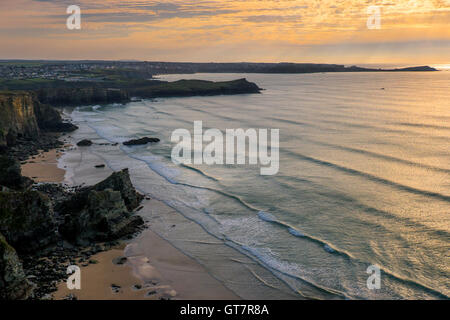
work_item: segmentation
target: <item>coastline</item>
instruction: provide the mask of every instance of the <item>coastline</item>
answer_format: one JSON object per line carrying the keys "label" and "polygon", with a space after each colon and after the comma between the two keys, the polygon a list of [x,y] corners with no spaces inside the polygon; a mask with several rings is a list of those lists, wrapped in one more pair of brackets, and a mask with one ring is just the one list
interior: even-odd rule
{"label": "coastline", "polygon": [[[128,167],[131,180],[137,191],[146,196],[139,213],[151,230],[185,255],[202,266],[206,274],[213,278],[218,285],[226,287],[244,300],[281,300],[302,299],[315,296],[315,289],[306,284],[299,288],[292,287],[289,279],[280,274],[250,254],[229,242],[212,234],[204,229],[201,222],[195,220],[183,208],[189,209],[189,206],[181,207],[177,204],[183,204],[184,198],[178,198],[178,193],[174,191],[179,187],[169,182],[162,176],[148,163],[129,155],[129,149],[121,145],[122,140],[126,141],[125,137],[121,136],[111,140],[97,132],[84,117],[81,111],[68,108],[65,112],[79,128],[76,132],[67,137],[70,144],[75,145],[79,141],[87,139],[91,141],[93,145],[86,147],[77,147],[66,153],[60,159],[60,167],[66,167],[66,173],[65,182],[69,185],[93,185],[113,173]],[[147,229],[131,241],[139,246],[153,264],[152,254],[153,242],[142,235],[146,234]],[[99,165],[106,165],[100,169],[95,167]]]}
{"label": "coastline", "polygon": [[[92,255],[90,259],[93,263],[81,265],[81,290],[69,290],[64,281],[57,285],[57,291],[52,294],[52,298],[58,300],[62,299],[97,300],[111,299],[116,300],[199,299],[209,300],[213,299],[236,300],[241,298],[208,273],[203,266],[177,249],[150,229],[145,229],[136,237],[151,243],[151,250],[144,253],[140,250],[138,242],[134,239],[119,241],[118,245],[108,250]],[[23,175],[30,178],[39,183],[70,183],[74,174],[63,168],[67,166],[61,165],[61,157],[71,145],[66,144],[63,148],[52,149],[46,152],[41,151],[38,155],[31,157],[21,165]],[[83,171],[85,177],[76,176],[80,179],[88,179],[98,183],[113,171],[107,168],[95,169]],[[143,207],[166,206],[165,210],[174,210],[157,200],[144,200]],[[125,262],[118,264],[114,262],[122,257]],[[86,161],[86,157],[82,157],[79,161]],[[93,162],[91,168],[97,163]]]}

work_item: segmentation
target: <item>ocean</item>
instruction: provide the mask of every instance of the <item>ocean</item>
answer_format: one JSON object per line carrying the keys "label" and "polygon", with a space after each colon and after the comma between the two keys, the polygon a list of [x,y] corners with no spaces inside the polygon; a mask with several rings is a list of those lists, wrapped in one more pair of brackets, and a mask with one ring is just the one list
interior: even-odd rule
{"label": "ocean", "polygon": [[[75,140],[87,137],[96,142],[123,142],[132,138],[148,136],[161,138],[161,143],[135,147],[95,145],[89,152],[115,170],[128,167],[137,189],[165,203],[178,213],[177,217],[151,213],[146,216],[153,230],[200,263],[215,277],[243,298],[268,299],[300,298],[317,299],[449,299],[450,290],[450,72],[381,72],[375,73],[279,74],[204,74],[159,76],[163,80],[193,79],[216,80],[248,79],[264,89],[261,94],[176,98],[134,101],[124,105],[80,106],[69,113],[81,129],[71,137]],[[271,176],[261,175],[259,165],[177,165],[171,161],[171,133],[180,127],[193,132],[193,123],[200,120],[205,128],[230,129],[279,129],[279,173]],[[368,268],[373,265],[380,266],[380,289],[367,288]],[[68,174],[71,183],[78,183],[76,175]]]}

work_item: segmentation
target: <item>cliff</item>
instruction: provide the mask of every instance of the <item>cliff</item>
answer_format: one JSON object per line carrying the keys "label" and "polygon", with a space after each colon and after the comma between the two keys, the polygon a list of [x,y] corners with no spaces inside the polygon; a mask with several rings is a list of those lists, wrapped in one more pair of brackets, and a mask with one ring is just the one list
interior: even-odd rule
{"label": "cliff", "polygon": [[243,94],[260,93],[261,89],[255,84],[243,79],[217,82],[200,80],[183,80],[171,82],[152,80],[128,78],[121,78],[112,80],[110,79],[99,81],[76,81],[44,80],[38,81],[34,79],[15,81],[8,80],[0,81],[0,88],[4,88],[15,91],[18,90],[31,92],[35,94],[36,100],[45,105],[60,106],[73,106],[118,103],[129,102],[131,97],[145,98],[200,96]]}
{"label": "cliff", "polygon": [[77,87],[42,88],[36,91],[39,101],[43,103],[57,106],[68,105],[81,105],[104,104],[118,102],[124,102],[129,100],[128,93],[124,90],[117,88],[104,88],[97,86],[93,86],[89,87]]}
{"label": "cliff", "polygon": [[6,241],[2,234],[0,234],[0,300],[10,300],[25,299],[29,297],[34,289],[34,285],[28,281],[25,274],[20,260],[15,250]]}
{"label": "cliff", "polygon": [[34,93],[21,91],[4,91],[0,93],[0,150],[16,145],[19,140],[35,140],[40,136],[41,132],[46,132],[50,131],[57,132],[72,131],[77,127],[63,121],[59,112],[50,106],[40,103],[37,99]]}
{"label": "cliff", "polygon": [[198,96],[228,95],[241,94],[247,94],[260,93],[261,89],[254,83],[250,82],[245,79],[239,79],[230,81],[216,82],[201,80],[182,80],[170,82],[153,81],[150,86],[150,82],[145,86],[130,88],[128,90],[130,96],[134,96],[142,98],[175,97]]}
{"label": "cliff", "polygon": [[0,148],[15,145],[17,138],[33,138],[39,135],[40,131],[38,125],[34,109],[33,97],[32,94],[24,92],[0,92]]}

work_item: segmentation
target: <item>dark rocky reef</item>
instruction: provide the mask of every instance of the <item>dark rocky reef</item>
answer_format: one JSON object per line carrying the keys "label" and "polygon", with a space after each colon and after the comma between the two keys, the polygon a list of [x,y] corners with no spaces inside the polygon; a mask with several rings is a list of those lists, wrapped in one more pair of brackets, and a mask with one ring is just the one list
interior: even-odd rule
{"label": "dark rocky reef", "polygon": [[158,138],[145,137],[138,139],[134,139],[124,142],[123,141],[123,145],[129,146],[140,145],[144,145],[150,143],[155,143],[160,142],[160,139]]}
{"label": "dark rocky reef", "polygon": [[83,146],[81,147],[90,146],[93,144],[91,140],[85,139],[80,141],[77,144],[77,146]]}

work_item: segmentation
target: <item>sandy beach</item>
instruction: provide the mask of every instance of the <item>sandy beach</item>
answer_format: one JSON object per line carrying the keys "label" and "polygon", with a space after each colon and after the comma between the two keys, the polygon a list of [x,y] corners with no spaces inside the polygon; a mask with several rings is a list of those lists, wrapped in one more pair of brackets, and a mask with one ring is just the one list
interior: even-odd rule
{"label": "sandy beach", "polygon": [[[135,239],[124,241],[113,249],[96,254],[90,258],[97,262],[83,267],[80,263],[81,273],[81,290],[69,290],[65,282],[59,283],[57,292],[52,295],[54,299],[65,299],[69,294],[80,300],[147,300],[170,299],[241,299],[208,273],[204,267],[177,249],[150,229],[146,229],[138,237],[153,245],[141,248]],[[27,160],[22,166],[22,174],[38,182],[61,183],[65,181],[66,171],[58,167],[58,159],[62,153],[56,150],[51,150],[39,154]],[[157,200],[147,200],[142,204],[147,211],[153,206],[162,207],[166,210],[174,210]],[[107,168],[101,171],[97,169],[87,170],[86,175],[90,177],[94,172],[97,179],[102,176],[107,177],[112,171]]]}
{"label": "sandy beach", "polygon": [[32,178],[36,182],[59,183],[63,181],[65,175],[65,171],[57,166],[59,158],[61,154],[57,149],[53,149],[46,152],[41,152],[37,155],[30,158],[21,166],[22,174],[27,177]]}

